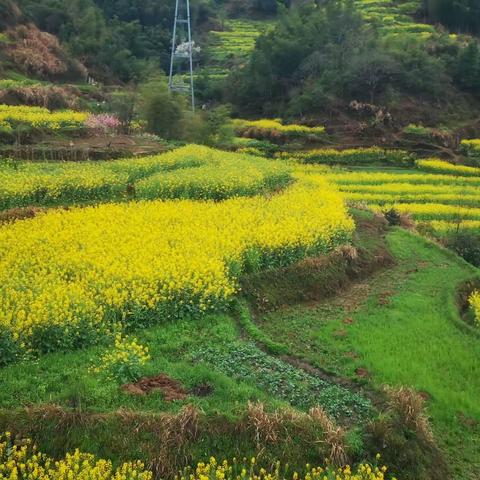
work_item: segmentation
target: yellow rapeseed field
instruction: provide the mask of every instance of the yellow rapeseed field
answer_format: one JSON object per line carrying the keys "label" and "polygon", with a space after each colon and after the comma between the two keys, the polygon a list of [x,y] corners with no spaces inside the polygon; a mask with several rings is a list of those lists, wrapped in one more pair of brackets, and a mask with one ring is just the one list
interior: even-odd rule
{"label": "yellow rapeseed field", "polygon": [[347,200],[353,204],[367,204],[375,211],[385,211],[393,208],[402,213],[411,214],[413,218],[428,225],[437,233],[444,234],[459,228],[478,229],[480,225],[480,176],[474,175],[478,169],[453,165],[439,160],[432,159],[417,161],[417,168],[429,170],[421,173],[403,172],[388,173],[382,172],[352,172],[333,170],[326,174],[329,180],[336,183]]}
{"label": "yellow rapeseed field", "polygon": [[77,112],[70,110],[52,112],[45,108],[40,107],[20,106],[0,105],[0,129],[7,131],[12,131],[18,125],[25,125],[36,129],[53,130],[58,130],[72,128],[79,128],[83,126],[89,114],[85,112]]}
{"label": "yellow rapeseed field", "polygon": [[237,195],[247,196],[283,187],[290,182],[290,168],[282,162],[275,162],[246,155],[224,152],[201,146],[190,145],[164,154],[136,159],[120,160],[105,162],[88,162],[76,163],[72,162],[54,163],[8,162],[0,167],[0,210],[4,209],[34,205],[49,205],[97,201],[119,200],[127,197],[127,190],[137,198],[153,199],[160,198],[199,198],[220,200]]}
{"label": "yellow rapeseed field", "polygon": [[476,157],[480,157],[480,139],[465,139],[461,141],[461,147],[463,151],[467,156]]}
{"label": "yellow rapeseed field", "polygon": [[136,202],[52,211],[36,218],[4,226],[0,230],[0,338],[12,338],[15,347],[21,351],[43,352],[58,349],[67,349],[93,342],[121,324],[130,323],[136,326],[224,308],[238,290],[237,279],[242,272],[286,264],[311,253],[326,252],[350,238],[355,225],[347,213],[341,195],[320,175],[296,174],[296,182],[281,193],[267,197],[233,198],[222,202],[182,200],[168,201]]}
{"label": "yellow rapeseed field", "polygon": [[375,147],[346,149],[339,150],[339,149],[326,148],[295,152],[281,152],[277,154],[277,158],[290,159],[306,164],[345,165],[362,165],[379,164],[408,165],[412,164],[412,158],[406,151],[395,149],[387,149],[373,146]]}
{"label": "yellow rapeseed field", "polygon": [[271,119],[249,120],[238,119],[234,121],[234,125],[237,131],[241,133],[251,129],[255,130],[261,137],[262,132],[267,136],[273,136],[278,135],[288,137],[299,137],[312,135],[313,136],[323,135],[325,133],[325,129],[323,126],[311,127],[295,124],[285,124],[279,119]]}

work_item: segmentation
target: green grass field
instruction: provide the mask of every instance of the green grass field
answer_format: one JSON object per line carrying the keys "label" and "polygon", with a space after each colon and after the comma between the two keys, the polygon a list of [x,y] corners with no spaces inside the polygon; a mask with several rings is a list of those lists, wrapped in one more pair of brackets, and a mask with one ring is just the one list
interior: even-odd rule
{"label": "green grass field", "polygon": [[370,281],[361,283],[333,300],[313,305],[289,307],[261,317],[259,325],[263,331],[289,346],[289,350],[316,366],[348,378],[358,378],[358,372],[369,375],[360,379],[369,384],[410,385],[428,396],[428,407],[439,441],[447,449],[451,463],[460,478],[475,479],[480,471],[480,432],[478,425],[480,418],[480,407],[477,400],[480,394],[479,375],[480,336],[477,331],[462,322],[459,317],[456,290],[459,284],[477,275],[478,271],[429,242],[402,230],[393,230],[387,237],[387,243],[397,262],[396,266],[378,275]]}

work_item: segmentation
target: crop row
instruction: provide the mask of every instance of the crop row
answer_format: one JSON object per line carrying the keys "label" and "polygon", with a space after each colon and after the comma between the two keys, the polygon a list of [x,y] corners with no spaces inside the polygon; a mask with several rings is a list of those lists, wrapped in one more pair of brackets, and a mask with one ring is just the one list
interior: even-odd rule
{"label": "crop row", "polygon": [[[255,458],[250,459],[247,464],[247,458],[244,458],[242,463],[235,459],[231,463],[226,460],[222,462],[217,462],[215,458],[211,457],[209,462],[197,464],[196,468],[188,468],[183,471],[177,480],[213,480],[217,479],[226,480],[336,480],[386,480],[387,467],[373,465],[366,463],[362,463],[355,468],[348,465],[343,467],[335,467],[335,465],[328,465],[325,467],[313,467],[307,464],[304,473],[293,472],[289,473],[289,465],[284,466],[279,462],[267,470],[258,466]],[[394,476],[390,479],[396,480]],[[377,455],[378,460],[381,457]]]}
{"label": "crop row", "polygon": [[345,208],[342,197],[321,176],[296,174],[296,182],[282,193],[268,197],[234,198],[215,203],[183,200],[122,203],[51,211],[35,218],[3,226],[0,231],[0,363],[4,363],[21,354],[73,348],[97,341],[121,324],[135,327],[189,315],[197,315],[226,307],[237,291],[237,279],[243,272],[285,265],[311,254],[327,252],[350,238],[354,225]]}
{"label": "crop row", "polygon": [[153,476],[151,472],[146,470],[144,465],[140,462],[125,463],[115,468],[111,461],[97,458],[90,454],[86,454],[77,450],[58,460],[39,452],[29,438],[19,444],[11,433],[0,434],[0,479],[35,480],[93,479],[100,480],[152,480]]}
{"label": "crop row", "polygon": [[335,149],[316,149],[292,153],[288,152],[283,152],[277,156],[278,158],[291,159],[307,164],[344,165],[393,165],[400,166],[413,165],[413,157],[405,151],[392,149],[384,149],[377,147],[369,147],[367,148],[360,148],[339,150]]}
{"label": "crop row", "polygon": [[325,132],[325,127],[310,127],[302,125],[292,124],[283,124],[281,120],[277,119],[245,120],[239,119],[234,121],[234,125],[237,132],[240,136],[251,138],[271,140],[282,140],[294,138],[303,138],[307,137],[314,138],[321,138]]}
{"label": "crop row", "polygon": [[471,167],[463,165],[455,165],[448,162],[436,159],[427,159],[425,160],[418,160],[416,163],[417,168],[423,171],[444,174],[460,176],[473,176],[480,177],[480,168]]}
{"label": "crop row", "polygon": [[[253,49],[257,38],[271,27],[271,22],[238,19],[236,20],[225,20],[223,31],[211,31],[209,35],[209,44],[207,50],[207,55],[211,64],[206,70],[213,73],[216,68],[221,67],[225,68],[227,63],[233,59],[245,59]],[[225,75],[229,73],[228,69],[224,70]]]}
{"label": "crop row", "polygon": [[399,4],[395,4],[390,1],[380,2],[377,0],[370,2],[363,0],[357,0],[355,3],[362,13],[365,20],[376,25],[380,32],[385,35],[406,34],[415,39],[426,40],[432,36],[435,32],[435,26],[424,24],[414,22],[413,17],[420,9],[421,5],[419,1],[415,0],[408,2]]}
{"label": "crop row", "polygon": [[[111,461],[98,458],[91,454],[83,453],[78,449],[60,459],[54,459],[39,451],[29,438],[18,444],[10,432],[0,435],[0,478],[14,480],[75,480],[79,479],[104,480],[152,480],[154,474],[146,469],[140,461],[124,463],[115,468]],[[200,462],[194,467],[187,467],[175,477],[179,480],[295,480],[361,480],[384,480],[387,466],[378,466],[364,463],[355,468],[349,466],[337,467],[329,465],[322,467],[313,467],[306,465],[304,473],[289,472],[288,464],[282,466],[279,461],[267,470],[258,466],[255,458],[239,460],[217,462],[213,456],[206,462]]]}

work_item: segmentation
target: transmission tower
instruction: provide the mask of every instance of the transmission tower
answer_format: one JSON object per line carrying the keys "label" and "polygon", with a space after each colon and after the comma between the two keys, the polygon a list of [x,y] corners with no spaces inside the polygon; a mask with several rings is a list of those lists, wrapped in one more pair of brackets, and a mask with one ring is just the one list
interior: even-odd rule
{"label": "transmission tower", "polygon": [[[172,92],[189,93],[191,97],[192,110],[195,110],[195,102],[193,72],[193,47],[191,27],[190,4],[190,0],[176,0],[175,15],[173,30],[169,80],[169,87]],[[189,83],[184,82],[187,74]]]}

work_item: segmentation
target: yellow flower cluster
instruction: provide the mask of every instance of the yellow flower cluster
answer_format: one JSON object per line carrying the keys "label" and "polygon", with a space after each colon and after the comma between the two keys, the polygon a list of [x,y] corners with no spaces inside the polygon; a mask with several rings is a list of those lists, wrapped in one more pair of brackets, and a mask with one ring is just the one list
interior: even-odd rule
{"label": "yellow flower cluster", "polygon": [[0,480],[106,480],[152,480],[153,476],[151,472],[145,470],[144,465],[140,462],[125,463],[117,468],[113,467],[111,461],[96,459],[93,455],[82,453],[78,450],[73,453],[66,455],[63,459],[56,461],[37,450],[29,441],[21,442],[25,444],[21,446],[14,445],[12,434],[8,433],[0,436]]}
{"label": "yellow flower cluster", "polygon": [[35,218],[3,226],[0,231],[0,332],[6,331],[21,350],[45,352],[57,349],[69,349],[97,339],[118,322],[140,325],[220,309],[226,306],[238,289],[237,280],[243,271],[284,265],[313,253],[326,252],[349,239],[354,229],[354,223],[348,215],[341,195],[320,175],[295,174],[296,182],[281,193],[267,197],[233,198],[220,203],[185,200],[122,203],[49,212]]}
{"label": "yellow flower cluster", "polygon": [[474,317],[477,325],[480,327],[480,291],[474,291],[470,297],[469,302],[472,308],[474,313]]}
{"label": "yellow flower cluster", "polygon": [[292,124],[286,125],[279,119],[265,119],[249,121],[240,119],[234,121],[234,125],[237,131],[243,133],[250,129],[256,130],[260,132],[264,132],[266,136],[271,136],[276,133],[281,136],[293,137],[297,137],[313,135],[314,136],[325,134],[325,129],[323,126],[319,127],[310,127],[302,125]]}
{"label": "yellow flower cluster", "polygon": [[[303,473],[294,472],[288,473],[288,467],[282,468],[281,462],[277,462],[274,468],[268,470],[264,468],[258,468],[256,459],[252,458],[249,462],[244,458],[242,462],[238,462],[235,458],[231,463],[226,460],[220,463],[212,456],[208,462],[204,462],[198,463],[195,469],[187,468],[176,476],[176,480],[386,480],[387,466],[378,467],[367,463],[360,464],[356,469],[349,466],[339,468],[335,468],[330,466],[322,467],[313,467],[307,464]],[[377,455],[377,459],[380,459],[380,455]],[[394,476],[390,480],[396,480]]]}
{"label": "yellow flower cluster", "polygon": [[52,112],[45,108],[37,107],[0,105],[0,128],[9,131],[13,130],[16,125],[21,124],[37,129],[52,130],[57,130],[75,128],[81,128],[88,117],[88,113],[84,112],[77,112],[69,110],[65,111],[58,111]]}
{"label": "yellow flower cluster", "polygon": [[198,198],[221,199],[236,195],[250,195],[279,188],[286,185],[291,181],[290,170],[285,164],[236,153],[229,153],[200,146],[190,145],[164,154],[132,160],[119,160],[107,162],[97,162],[31,163],[23,162],[7,165],[0,170],[0,209],[38,205],[43,205],[89,201],[119,200],[126,196],[128,186],[134,186],[136,198]]}
{"label": "yellow flower cluster", "polygon": [[411,159],[408,153],[402,150],[389,150],[376,147],[370,147],[366,148],[360,148],[339,150],[335,149],[315,149],[293,153],[289,152],[282,152],[277,155],[277,158],[292,159],[303,163],[312,164],[339,164],[352,165],[375,164],[383,164],[406,165],[411,163]]}
{"label": "yellow flower cluster", "polygon": [[101,356],[99,365],[90,370],[94,373],[106,373],[109,377],[117,379],[121,383],[125,383],[129,381],[135,381],[140,377],[142,368],[150,359],[149,351],[147,347],[141,345],[136,338],[131,338],[127,336],[117,333],[115,337],[114,346]]}
{"label": "yellow flower cluster", "polygon": [[466,139],[461,141],[461,145],[460,145],[462,150],[467,156],[478,157],[480,156],[480,139],[476,139],[466,140]]}
{"label": "yellow flower cluster", "polygon": [[448,162],[437,159],[428,159],[424,160],[420,160],[415,163],[418,169],[428,172],[449,174],[453,175],[462,176],[475,176],[480,177],[480,168],[471,167],[462,165],[454,165]]}

